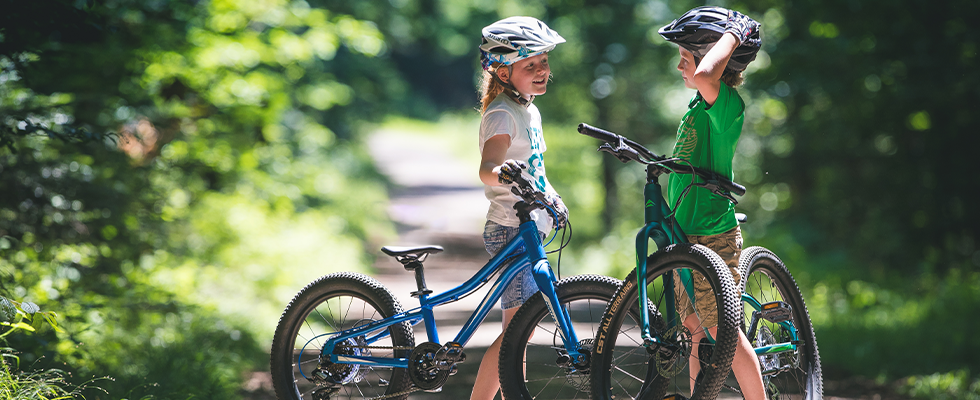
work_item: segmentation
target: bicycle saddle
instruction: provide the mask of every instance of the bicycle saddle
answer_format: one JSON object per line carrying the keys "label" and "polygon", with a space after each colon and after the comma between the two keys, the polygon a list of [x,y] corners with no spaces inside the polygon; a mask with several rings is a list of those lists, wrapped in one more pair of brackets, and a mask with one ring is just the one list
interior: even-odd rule
{"label": "bicycle saddle", "polygon": [[386,254],[397,258],[409,256],[413,258],[420,258],[430,254],[436,254],[441,252],[444,250],[441,246],[430,245],[426,246],[415,246],[411,247],[389,246],[382,247],[382,252]]}

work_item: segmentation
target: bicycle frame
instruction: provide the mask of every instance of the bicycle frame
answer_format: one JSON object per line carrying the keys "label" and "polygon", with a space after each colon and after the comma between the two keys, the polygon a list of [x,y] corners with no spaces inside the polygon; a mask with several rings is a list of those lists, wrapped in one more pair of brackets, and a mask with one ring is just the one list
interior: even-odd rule
{"label": "bicycle frame", "polygon": [[[671,228],[663,226],[667,217],[672,213],[663,196],[662,188],[658,180],[661,173],[659,167],[647,166],[647,182],[644,188],[645,209],[644,214],[645,224],[636,237],[637,273],[638,280],[647,275],[647,257],[649,249],[649,241],[653,240],[659,250],[669,245],[688,242],[687,237],[675,223]],[[775,344],[754,349],[757,355],[775,354],[790,351],[797,351],[798,332],[794,325],[785,321],[778,324],[791,333],[792,342]],[[665,277],[664,288],[667,315],[671,316],[670,320],[666,321],[668,328],[673,327],[680,323],[672,317],[676,316],[674,282],[669,272]],[[653,337],[650,332],[649,316],[645,313],[641,313],[641,336],[645,341],[660,342],[659,338]],[[694,302],[691,271],[682,270],[678,272],[693,305]],[[762,310],[762,304],[750,295],[742,293],[742,300],[757,311]],[[638,281],[638,297],[641,308],[647,296],[647,286]],[[705,329],[706,336],[713,341],[709,332]]]}
{"label": "bicycle frame", "polygon": [[[661,172],[657,166],[647,166],[647,182],[644,188],[644,217],[645,223],[636,236],[637,278],[645,280],[647,272],[647,257],[649,249],[649,241],[653,240],[660,250],[668,245],[687,242],[686,235],[675,225],[670,229],[665,229],[664,223],[671,212],[663,196],[662,188],[658,181]],[[666,322],[670,328],[681,322],[672,318],[676,314],[674,298],[673,280],[669,272],[665,279],[665,286],[664,290],[666,297],[667,315],[671,316],[670,320]],[[651,337],[649,317],[646,313],[640,313],[642,339],[659,342],[659,338]],[[637,282],[638,296],[640,309],[644,309],[644,304],[647,298],[647,285],[643,282]],[[688,273],[681,276],[683,282],[688,285],[692,279],[688,270]],[[686,292],[692,294],[693,289]]]}
{"label": "bicycle frame", "polygon": [[[575,361],[585,356],[579,350],[577,337],[571,326],[571,321],[566,309],[561,307],[553,284],[557,281],[548,261],[535,223],[530,221],[520,224],[520,233],[471,278],[459,286],[435,296],[423,294],[419,296],[420,307],[360,326],[339,332],[320,335],[311,339],[304,347],[320,337],[332,336],[321,349],[320,357],[329,357],[331,362],[385,367],[408,368],[408,358],[375,357],[356,355],[333,355],[336,344],[363,336],[361,345],[370,345],[388,336],[387,327],[407,321],[414,325],[423,320],[429,342],[440,343],[433,311],[435,307],[457,300],[475,291],[502,267],[502,272],[482,301],[452,341],[464,347],[501,296],[506,287],[524,267],[531,266],[534,280],[543,294],[548,309],[558,322],[560,335],[568,353]],[[508,265],[504,262],[516,255],[517,259]]]}

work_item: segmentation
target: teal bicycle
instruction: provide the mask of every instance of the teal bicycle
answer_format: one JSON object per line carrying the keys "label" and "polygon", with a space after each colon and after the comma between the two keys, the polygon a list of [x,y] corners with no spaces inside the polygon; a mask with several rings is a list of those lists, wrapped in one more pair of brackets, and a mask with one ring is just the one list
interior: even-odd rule
{"label": "teal bicycle", "polygon": [[[822,399],[822,376],[815,338],[803,299],[789,271],[773,253],[760,246],[743,250],[738,267],[742,278],[737,288],[732,288],[730,272],[717,255],[700,245],[690,245],[673,218],[671,209],[665,201],[657,178],[666,173],[694,174],[690,187],[702,187],[735,203],[733,194],[744,195],[743,187],[716,173],[686,165],[683,160],[660,157],[633,141],[616,134],[581,124],[578,131],[606,142],[599,148],[625,162],[634,161],[646,165],[645,222],[636,239],[637,268],[630,273],[606,310],[596,339],[591,375],[594,399],[687,399],[715,399],[723,389],[741,394],[734,379],[728,379],[738,328],[747,334],[759,358],[768,399]],[[691,341],[694,334],[682,325],[675,306],[675,285],[683,285],[688,294],[691,271],[697,271],[709,279],[714,292],[719,317],[717,335],[713,339],[709,333],[698,344]],[[658,312],[638,320],[633,316],[641,298],[653,304]],[[690,359],[698,361],[700,373],[692,379],[687,368]],[[655,241],[658,251],[648,254],[649,240]]]}

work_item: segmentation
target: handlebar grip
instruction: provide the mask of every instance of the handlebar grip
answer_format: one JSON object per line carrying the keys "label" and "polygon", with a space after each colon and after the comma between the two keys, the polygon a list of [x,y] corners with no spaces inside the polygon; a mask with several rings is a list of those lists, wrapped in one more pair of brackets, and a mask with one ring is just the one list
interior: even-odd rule
{"label": "handlebar grip", "polygon": [[618,143],[620,140],[620,136],[616,134],[599,128],[593,127],[589,125],[581,122],[578,126],[578,133],[595,138],[603,141],[609,143]]}
{"label": "handlebar grip", "polygon": [[[746,189],[744,186],[739,184],[735,182],[726,181],[725,181],[723,185],[725,189],[729,190],[731,192],[736,195],[741,196],[745,195]],[[729,182],[732,184],[728,185]]]}
{"label": "handlebar grip", "polygon": [[694,167],[693,171],[687,166],[679,166],[675,163],[671,163],[678,171],[676,172],[691,173],[691,172],[705,179],[715,181],[721,188],[739,196],[743,196],[746,191],[745,187],[715,172],[702,168]]}

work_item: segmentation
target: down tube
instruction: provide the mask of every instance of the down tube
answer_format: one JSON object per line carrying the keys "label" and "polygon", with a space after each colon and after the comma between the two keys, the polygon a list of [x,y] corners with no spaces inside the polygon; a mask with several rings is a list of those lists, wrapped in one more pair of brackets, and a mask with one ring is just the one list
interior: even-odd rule
{"label": "down tube", "polygon": [[[644,310],[648,294],[647,293],[646,277],[647,273],[647,260],[648,244],[651,230],[655,227],[656,223],[648,223],[637,233],[636,240],[637,274],[636,272],[638,295],[638,306],[640,310]],[[648,312],[640,312],[641,322],[641,337],[645,339],[651,337]]]}

